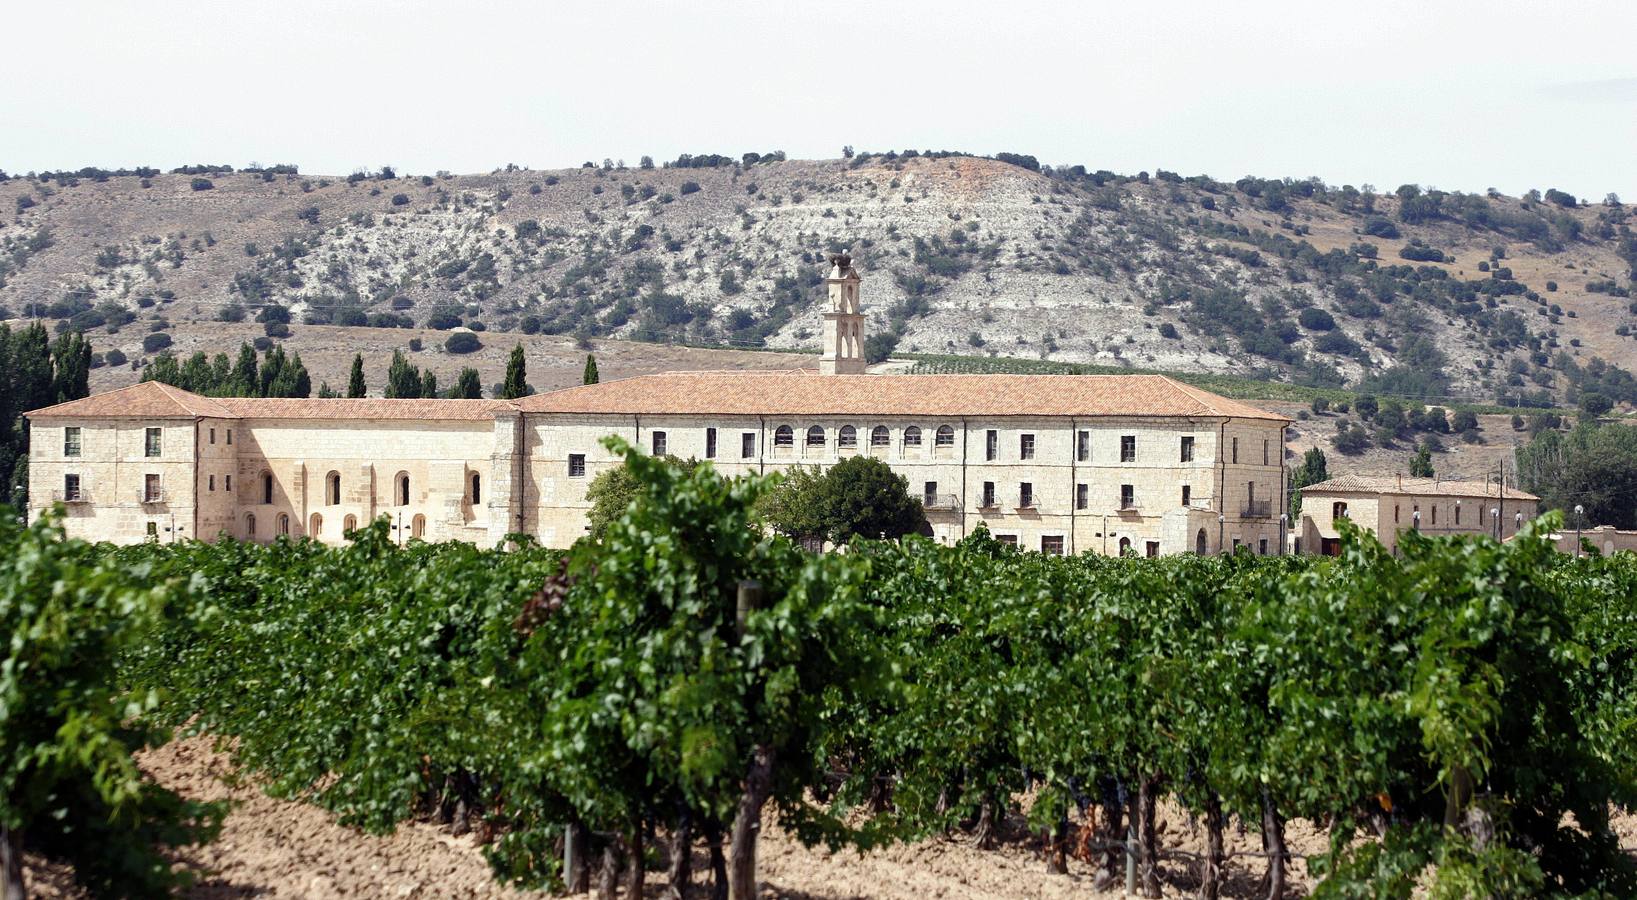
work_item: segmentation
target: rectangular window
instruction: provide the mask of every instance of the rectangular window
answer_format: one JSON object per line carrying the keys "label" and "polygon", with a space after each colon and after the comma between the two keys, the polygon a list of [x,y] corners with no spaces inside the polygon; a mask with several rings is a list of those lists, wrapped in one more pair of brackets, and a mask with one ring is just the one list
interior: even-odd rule
{"label": "rectangular window", "polygon": [[144,456],[149,457],[161,457],[162,445],[162,428],[146,428],[145,433],[145,439]]}
{"label": "rectangular window", "polygon": [[1185,463],[1194,461],[1194,450],[1195,438],[1192,436],[1182,436],[1180,440],[1180,461]]}
{"label": "rectangular window", "polygon": [[1239,446],[1239,441],[1238,437],[1233,437],[1231,441],[1231,462],[1237,464],[1239,460],[1239,456],[1238,452]]}
{"label": "rectangular window", "polygon": [[77,457],[81,455],[81,428],[77,426],[69,426],[64,428],[64,455],[68,457]]}
{"label": "rectangular window", "polygon": [[568,467],[569,477],[584,477],[586,473],[586,458],[584,454],[570,454],[568,458]]}
{"label": "rectangular window", "polygon": [[652,455],[658,457],[665,456],[667,452],[667,442],[666,433],[662,431],[654,431],[651,436]]}
{"label": "rectangular window", "polygon": [[995,496],[995,483],[991,481],[987,481],[983,483],[982,492],[982,506],[985,508],[991,508],[996,505]]}
{"label": "rectangular window", "polygon": [[1030,460],[1034,458],[1035,454],[1035,435],[1026,433],[1020,435],[1020,459],[1025,460]]}
{"label": "rectangular window", "polygon": [[215,492],[215,475],[208,475],[207,486],[208,491]]}
{"label": "rectangular window", "polygon": [[1081,483],[1076,485],[1076,509],[1081,510],[1087,509],[1089,505],[1089,485]]}
{"label": "rectangular window", "polygon": [[1032,487],[1032,483],[1024,482],[1019,484],[1019,508],[1032,508],[1034,505],[1034,500]]}
{"label": "rectangular window", "polygon": [[1186,484],[1181,486],[1181,505],[1188,508],[1191,504],[1191,486]]}
{"label": "rectangular window", "polygon": [[717,451],[717,428],[706,428],[706,440],[705,457],[708,459],[715,459]]}
{"label": "rectangular window", "polygon": [[224,475],[224,487],[225,491],[230,492],[233,490],[232,483],[232,475]]}
{"label": "rectangular window", "polygon": [[993,461],[997,459],[998,455],[998,431],[989,429],[986,433],[986,461]]}
{"label": "rectangular window", "polygon": [[157,542],[158,538],[158,527],[157,522],[150,521],[146,523],[146,536],[150,542]]}
{"label": "rectangular window", "polygon": [[1145,545],[1145,554],[1147,558],[1156,558],[1160,555],[1159,552],[1160,545],[1158,541],[1147,541]]}
{"label": "rectangular window", "polygon": [[80,476],[77,474],[65,474],[64,479],[64,486],[63,499],[66,501],[76,501],[80,499]]}
{"label": "rectangular window", "polygon": [[144,500],[147,502],[156,502],[160,500],[162,495],[160,475],[151,473],[145,475],[144,482]]}
{"label": "rectangular window", "polygon": [[928,508],[935,506],[937,499],[937,482],[933,481],[924,482],[923,499],[923,505]]}
{"label": "rectangular window", "polygon": [[1060,556],[1064,555],[1064,537],[1059,535],[1057,536],[1042,536],[1041,541],[1041,552],[1047,554]]}
{"label": "rectangular window", "polygon": [[233,429],[229,428],[231,429],[227,429],[226,436],[226,442],[229,446],[233,444]]}
{"label": "rectangular window", "polygon": [[1121,487],[1121,510],[1127,510],[1135,509],[1134,486],[1130,484],[1123,484]]}
{"label": "rectangular window", "polygon": [[1454,508],[1454,524],[1457,526],[1461,524],[1461,508],[1458,501]]}
{"label": "rectangular window", "polygon": [[1082,462],[1086,462],[1090,460],[1091,452],[1091,432],[1082,430],[1077,432],[1076,455],[1077,461]]}
{"label": "rectangular window", "polygon": [[209,443],[213,446],[216,442],[216,429],[212,426],[209,430]]}
{"label": "rectangular window", "polygon": [[1125,435],[1121,437],[1121,455],[1120,460],[1122,463],[1135,461],[1136,453],[1136,435]]}
{"label": "rectangular window", "polygon": [[1270,442],[1264,438],[1262,450],[1263,465],[1265,466],[1270,464]]}
{"label": "rectangular window", "polygon": [[1268,542],[1265,538],[1259,540],[1259,555],[1268,555]]}
{"label": "rectangular window", "polygon": [[1015,534],[996,534],[994,537],[997,542],[1016,546],[1019,537]]}
{"label": "rectangular window", "polygon": [[755,457],[756,447],[756,433],[742,433],[741,438],[741,459],[749,459]]}

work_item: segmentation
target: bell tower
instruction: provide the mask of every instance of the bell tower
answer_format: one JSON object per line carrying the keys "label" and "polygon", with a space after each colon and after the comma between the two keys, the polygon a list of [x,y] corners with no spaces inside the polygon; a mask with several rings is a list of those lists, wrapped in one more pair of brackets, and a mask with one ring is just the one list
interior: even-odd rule
{"label": "bell tower", "polygon": [[863,317],[859,301],[860,276],[853,267],[850,255],[845,251],[829,256],[831,268],[827,277],[828,304],[823,316],[821,374],[864,374],[867,369],[864,354]]}

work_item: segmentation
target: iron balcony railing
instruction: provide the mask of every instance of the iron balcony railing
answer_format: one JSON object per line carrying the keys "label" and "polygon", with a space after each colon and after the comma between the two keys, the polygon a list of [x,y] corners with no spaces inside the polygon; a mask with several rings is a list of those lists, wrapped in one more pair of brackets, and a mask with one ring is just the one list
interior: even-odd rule
{"label": "iron balcony railing", "polygon": [[948,510],[959,508],[959,499],[955,494],[925,493],[922,498],[924,509]]}
{"label": "iron balcony railing", "polygon": [[168,497],[166,490],[162,489],[143,489],[139,491],[138,502],[145,504],[155,504],[167,502]]}
{"label": "iron balcony railing", "polygon": [[52,497],[53,501],[67,504],[82,503],[86,503],[90,502],[90,497],[87,491],[83,490],[70,491],[58,489],[52,493]]}

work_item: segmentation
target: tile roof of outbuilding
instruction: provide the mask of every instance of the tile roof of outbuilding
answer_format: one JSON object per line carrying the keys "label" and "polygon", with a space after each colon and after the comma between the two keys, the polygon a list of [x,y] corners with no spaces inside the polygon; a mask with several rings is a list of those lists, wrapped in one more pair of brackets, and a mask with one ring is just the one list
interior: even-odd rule
{"label": "tile roof of outbuilding", "polygon": [[[1392,476],[1374,476],[1349,474],[1301,488],[1305,495],[1312,493],[1360,493],[1396,495],[1500,498],[1499,488],[1493,483],[1474,481],[1458,481]],[[1531,500],[1538,501],[1540,497],[1513,487],[1506,487],[1505,499]]]}
{"label": "tile roof of outbuilding", "polygon": [[641,376],[549,392],[516,401],[524,413],[924,416],[1149,416],[1226,417],[1288,422],[1288,418],[1157,375],[1029,375],[1001,374],[893,375],[821,375],[807,369],[782,372],[680,372]]}
{"label": "tile roof of outbuilding", "polygon": [[134,385],[31,411],[25,414],[31,418],[55,416],[93,418],[163,418],[232,417],[219,400],[202,396],[159,382],[143,382]]}

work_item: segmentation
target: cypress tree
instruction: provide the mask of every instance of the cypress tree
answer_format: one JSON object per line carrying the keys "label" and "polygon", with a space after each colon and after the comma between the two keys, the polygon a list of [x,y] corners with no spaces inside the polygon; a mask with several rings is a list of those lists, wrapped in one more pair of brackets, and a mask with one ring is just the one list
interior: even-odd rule
{"label": "cypress tree", "polygon": [[154,381],[175,386],[182,386],[182,372],[176,358],[172,352],[168,349],[161,352],[144,366],[141,381]]}
{"label": "cypress tree", "polygon": [[231,396],[252,397],[257,396],[260,384],[258,357],[252,345],[245,343],[241,346],[232,375]]}
{"label": "cypress tree", "polygon": [[89,394],[88,382],[91,351],[90,345],[81,332],[70,332],[60,335],[51,350],[53,370],[53,402],[64,402],[85,397]]}
{"label": "cypress tree", "polygon": [[521,344],[517,344],[511,353],[508,362],[502,393],[500,399],[509,400],[517,399],[527,395],[526,368],[524,351]]}
{"label": "cypress tree", "polygon": [[185,390],[201,394],[210,393],[212,388],[210,367],[208,357],[202,350],[191,355],[182,366],[179,386]]}
{"label": "cypress tree", "polygon": [[400,349],[395,351],[389,369],[387,383],[384,396],[388,398],[400,398],[411,399],[419,397],[422,383],[418,368],[410,364]]}
{"label": "cypress tree", "polygon": [[48,335],[43,324],[33,323],[14,335],[12,339],[12,370],[14,374],[14,403],[16,412],[21,413],[51,405],[55,402],[55,397]]}
{"label": "cypress tree", "polygon": [[232,364],[228,356],[224,353],[218,353],[212,360],[210,376],[213,394],[219,396],[231,396],[233,378],[232,377]]}
{"label": "cypress tree", "polygon": [[584,370],[582,383],[585,385],[590,385],[599,383],[599,375],[596,361],[593,354],[588,354]]}
{"label": "cypress tree", "polygon": [[353,360],[347,393],[347,398],[364,398],[367,394],[367,388],[363,368],[363,362],[361,354],[357,354]]}
{"label": "cypress tree", "polygon": [[305,368],[298,353],[294,353],[287,367],[290,374],[291,391],[283,396],[298,398],[310,398],[312,391],[312,385],[309,374]]}
{"label": "cypress tree", "polygon": [[429,369],[424,372],[420,392],[421,398],[436,398],[438,395],[438,388],[436,375]]}
{"label": "cypress tree", "polygon": [[273,387],[278,381],[285,367],[287,360],[281,345],[275,345],[266,352],[262,361],[260,377],[260,383],[252,396],[263,397],[279,396],[273,392]]}
{"label": "cypress tree", "polygon": [[454,392],[454,397],[461,399],[482,399],[482,387],[479,372],[474,368],[467,367],[461,370]]}

